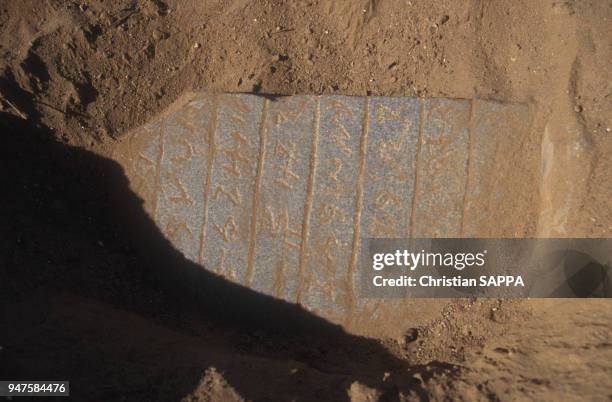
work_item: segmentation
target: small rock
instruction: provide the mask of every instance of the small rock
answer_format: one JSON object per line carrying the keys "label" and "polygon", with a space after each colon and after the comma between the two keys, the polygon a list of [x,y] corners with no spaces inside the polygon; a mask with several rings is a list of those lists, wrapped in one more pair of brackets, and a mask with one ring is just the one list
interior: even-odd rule
{"label": "small rock", "polygon": [[509,349],[502,347],[498,347],[494,349],[495,352],[503,354],[511,354],[511,351]]}
{"label": "small rock", "polygon": [[498,308],[493,308],[491,311],[490,319],[494,322],[499,323],[507,323],[509,320],[509,314],[505,311],[502,310]]}
{"label": "small rock", "polygon": [[375,402],[379,401],[382,395],[380,391],[369,387],[356,381],[351,384],[350,388],[347,392],[351,402]]}
{"label": "small rock", "polygon": [[403,339],[405,344],[413,342],[418,339],[419,333],[418,329],[416,328],[412,328],[405,332]]}
{"label": "small rock", "polygon": [[152,35],[155,40],[163,40],[168,38],[169,36],[169,34],[165,32],[159,30],[155,30]]}
{"label": "small rock", "polygon": [[424,381],[421,374],[417,372],[412,375],[412,377],[421,383],[424,383]]}

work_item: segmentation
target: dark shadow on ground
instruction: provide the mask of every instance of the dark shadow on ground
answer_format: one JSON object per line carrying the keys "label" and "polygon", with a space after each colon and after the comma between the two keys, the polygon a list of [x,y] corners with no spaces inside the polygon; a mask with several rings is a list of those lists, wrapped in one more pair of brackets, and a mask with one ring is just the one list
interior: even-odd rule
{"label": "dark shadow on ground", "polygon": [[234,284],[185,259],[161,233],[142,208],[142,202],[130,189],[122,168],[113,161],[79,149],[54,142],[47,131],[7,114],[1,114],[0,187],[0,302],[0,379],[70,380],[74,400],[178,400],[200,387],[200,397],[208,390],[200,382],[205,371],[213,366],[242,397],[249,400],[348,400],[347,390],[354,381],[383,391],[383,400],[395,400],[402,393],[426,399],[406,362],[395,357],[377,341],[350,335],[339,327],[298,307]]}

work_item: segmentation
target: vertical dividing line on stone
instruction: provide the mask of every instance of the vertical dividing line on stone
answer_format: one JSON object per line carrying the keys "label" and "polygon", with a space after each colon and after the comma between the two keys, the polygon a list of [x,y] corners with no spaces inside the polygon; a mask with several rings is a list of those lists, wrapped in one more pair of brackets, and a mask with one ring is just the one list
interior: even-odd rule
{"label": "vertical dividing line on stone", "polygon": [[306,259],[307,242],[309,233],[310,219],[314,195],[315,175],[317,160],[317,150],[320,125],[320,105],[321,103],[320,96],[317,96],[313,128],[310,165],[305,204],[305,209],[303,217],[300,251],[298,274],[298,285],[296,295],[296,303],[300,303],[304,289],[305,281],[304,274]]}
{"label": "vertical dividing line on stone", "polygon": [[351,324],[356,302],[354,283],[355,272],[358,261],[360,247],[361,225],[361,217],[363,206],[363,192],[365,175],[367,147],[370,121],[369,114],[369,106],[370,98],[366,96],[364,104],[364,114],[362,124],[362,133],[360,143],[360,153],[359,170],[357,183],[355,208],[353,220],[354,224],[352,252],[346,282],[346,286],[348,290],[347,295],[347,312],[345,323],[348,329]]}
{"label": "vertical dividing line on stone", "polygon": [[474,101],[472,98],[470,101],[469,119],[468,128],[468,144],[466,167],[466,176],[464,188],[463,206],[462,211],[460,227],[460,236],[465,236],[465,220],[467,209],[468,194],[470,186],[470,168],[472,156],[472,146],[474,126]]}
{"label": "vertical dividing line on stone", "polygon": [[264,101],[259,132],[260,138],[260,145],[258,163],[255,184],[251,216],[251,223],[246,276],[245,285],[250,286],[252,279],[254,267],[253,268],[254,260],[255,246],[257,234],[257,216],[259,201],[261,194],[261,185],[263,174],[266,151],[267,129],[267,123],[268,99],[264,97]]}
{"label": "vertical dividing line on stone", "polygon": [[412,201],[411,205],[410,226],[410,238],[413,239],[415,235],[416,229],[416,220],[417,198],[419,179],[419,172],[420,156],[422,144],[423,128],[425,117],[425,105],[423,99],[419,98],[419,125],[417,145],[415,160],[415,167],[413,191]]}
{"label": "vertical dividing line on stone", "polygon": [[165,123],[167,118],[162,118],[160,121],[160,128],[159,151],[158,158],[156,162],[155,194],[154,198],[153,211],[153,220],[157,223],[157,218],[159,199],[163,191],[161,187],[161,165],[163,157],[164,151],[165,127]]}
{"label": "vertical dividing line on stone", "polygon": [[213,173],[214,159],[216,154],[215,141],[215,135],[219,110],[219,104],[218,95],[212,95],[213,99],[211,111],[212,109],[212,117],[210,118],[207,130],[208,140],[207,176],[203,186],[204,195],[203,200],[203,219],[201,228],[199,257],[199,264],[204,265],[204,249],[205,245],[206,229],[208,221],[208,202]]}

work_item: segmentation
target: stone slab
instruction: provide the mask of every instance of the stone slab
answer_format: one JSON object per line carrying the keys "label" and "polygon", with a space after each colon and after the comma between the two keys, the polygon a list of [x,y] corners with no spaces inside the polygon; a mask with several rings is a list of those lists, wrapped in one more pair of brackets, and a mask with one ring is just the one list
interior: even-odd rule
{"label": "stone slab", "polygon": [[299,303],[312,312],[348,327],[384,326],[385,322],[414,313],[416,306],[409,301],[367,301],[356,294],[361,237],[411,237],[504,236],[509,228],[496,229],[496,223],[512,212],[514,221],[530,217],[517,206],[499,207],[513,197],[506,178],[511,160],[500,153],[528,132],[532,116],[529,106],[482,101],[394,97],[298,96],[270,98],[247,94],[199,95],[130,134],[114,151],[114,158],[123,166],[133,191],[144,199],[144,207],[163,233],[185,257],[234,282],[275,297]]}

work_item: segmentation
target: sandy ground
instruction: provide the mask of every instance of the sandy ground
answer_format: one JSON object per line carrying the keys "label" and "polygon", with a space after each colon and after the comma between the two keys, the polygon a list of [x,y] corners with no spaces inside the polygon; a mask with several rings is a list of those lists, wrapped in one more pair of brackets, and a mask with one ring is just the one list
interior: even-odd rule
{"label": "sandy ground", "polygon": [[[84,400],[354,400],[610,400],[612,396],[612,309],[609,301],[448,301],[443,309],[423,314],[406,335],[371,340],[334,331],[333,341],[321,328],[306,334],[276,334],[274,328],[242,327],[239,319],[218,319],[198,311],[149,277],[147,263],[138,256],[111,204],[110,184],[122,174],[103,157],[125,133],[164,110],[186,92],[201,90],[272,94],[319,93],[461,97],[528,103],[537,111],[533,134],[525,145],[539,149],[541,170],[531,172],[541,190],[526,201],[537,205],[538,216],[529,236],[610,236],[612,232],[612,3],[606,0],[564,1],[287,1],[4,1],[0,1],[0,72],[2,164],[0,291],[2,297],[0,371],[1,378],[69,378],[76,398]],[[532,190],[518,181],[516,193]]]}

